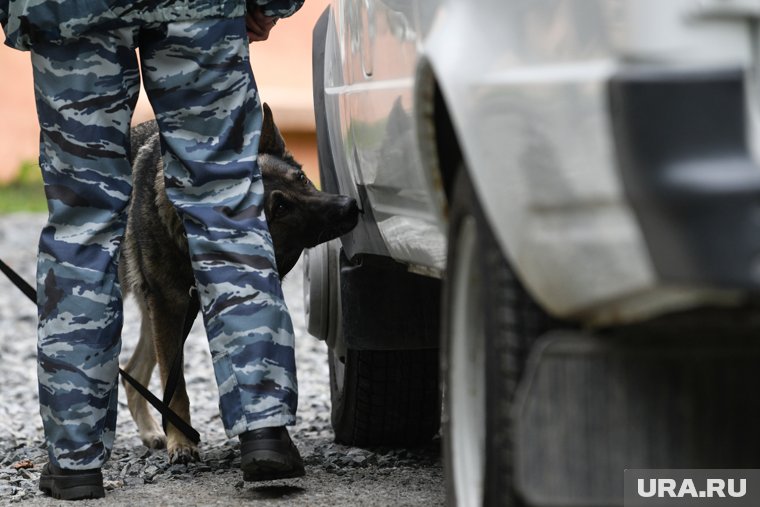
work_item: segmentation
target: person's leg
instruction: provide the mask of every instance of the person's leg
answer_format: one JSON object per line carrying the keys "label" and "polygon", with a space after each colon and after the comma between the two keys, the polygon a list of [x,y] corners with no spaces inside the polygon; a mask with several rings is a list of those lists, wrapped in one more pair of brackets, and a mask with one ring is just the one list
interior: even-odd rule
{"label": "person's leg", "polygon": [[101,34],[92,34],[65,45],[36,44],[32,52],[36,101],[41,133],[40,161],[49,209],[49,218],[40,238],[37,276],[39,325],[38,332],[38,375],[41,412],[51,465],[64,470],[89,470],[98,468],[108,459],[113,441],[116,421],[118,361],[122,320],[122,302],[117,276],[119,245],[124,232],[126,208],[131,191],[129,152],[129,125],[139,91],[139,75],[131,30],[124,29]]}
{"label": "person's leg", "polygon": [[231,437],[250,430],[294,423],[297,399],[293,327],[283,297],[263,208],[263,183],[256,161],[262,114],[248,58],[248,44],[243,19],[213,19],[200,21],[164,24],[141,33],[140,46],[144,83],[158,120],[164,155],[166,190],[181,216],[185,227],[220,394],[220,409],[227,434]]}

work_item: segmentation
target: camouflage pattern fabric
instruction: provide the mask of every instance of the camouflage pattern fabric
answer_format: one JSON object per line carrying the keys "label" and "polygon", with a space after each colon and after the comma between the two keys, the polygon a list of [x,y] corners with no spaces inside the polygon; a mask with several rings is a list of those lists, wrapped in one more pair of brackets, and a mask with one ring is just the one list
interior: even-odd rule
{"label": "camouflage pattern fabric", "polygon": [[220,408],[225,429],[230,437],[250,429],[294,423],[297,396],[292,323],[283,299],[271,241],[262,208],[263,186],[256,159],[262,114],[248,59],[248,42],[242,17],[153,24],[125,20],[120,27],[91,32],[68,44],[35,43],[32,52],[36,99],[41,130],[41,163],[50,213],[48,223],[41,234],[37,275],[39,316],[38,369],[41,412],[52,463],[67,469],[92,469],[107,461],[114,438],[122,308],[117,263],[131,189],[129,155],[129,125],[139,90],[139,72],[135,46],[139,46],[145,88],[155,110],[162,136],[167,190],[185,225],[220,395]]}
{"label": "camouflage pattern fabric", "polygon": [[[241,17],[245,12],[246,0],[54,0],[0,0],[0,22],[6,34],[6,45],[22,50],[28,50],[36,43],[66,43],[93,30],[102,31],[117,28],[127,20],[138,20],[144,23],[163,23],[223,17]],[[266,16],[288,17],[300,8],[304,0],[247,0],[260,6]]]}

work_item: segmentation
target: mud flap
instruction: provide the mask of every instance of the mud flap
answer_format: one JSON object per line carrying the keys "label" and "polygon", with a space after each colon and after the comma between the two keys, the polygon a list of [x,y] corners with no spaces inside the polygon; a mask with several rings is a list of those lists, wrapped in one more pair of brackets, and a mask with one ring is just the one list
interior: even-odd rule
{"label": "mud flap", "polygon": [[760,397],[757,392],[760,349],[756,332],[729,338],[728,333],[694,332],[663,336],[655,332],[626,336],[598,336],[577,332],[552,333],[541,338],[531,352],[514,408],[516,488],[527,506],[623,506],[623,473],[626,468],[760,468]]}
{"label": "mud flap", "polygon": [[359,262],[351,263],[345,256],[341,256],[341,294],[343,317],[343,331],[347,348],[355,350],[394,350],[431,349],[439,347],[440,305],[441,280],[410,273],[405,265],[382,257],[364,255]]}

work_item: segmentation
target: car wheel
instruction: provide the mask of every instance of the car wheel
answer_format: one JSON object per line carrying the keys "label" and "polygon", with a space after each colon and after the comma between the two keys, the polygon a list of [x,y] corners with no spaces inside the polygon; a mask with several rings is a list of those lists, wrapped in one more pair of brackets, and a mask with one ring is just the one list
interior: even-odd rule
{"label": "car wheel", "polygon": [[[440,426],[441,400],[438,378],[438,348],[423,348],[415,350],[358,350],[347,347],[344,331],[344,316],[341,303],[341,285],[354,283],[361,290],[373,290],[366,278],[352,281],[341,277],[341,265],[348,262],[341,250],[339,242],[335,240],[321,245],[307,252],[304,264],[304,295],[307,326],[310,333],[324,340],[327,344],[331,394],[331,418],[336,440],[341,443],[358,446],[394,445],[411,446],[429,442],[438,432]],[[377,301],[366,306],[376,313],[384,313],[384,318],[395,318],[389,308]],[[363,274],[371,279],[377,277],[388,280],[387,272],[374,267],[365,266]],[[362,312],[353,312],[353,318],[361,317]]]}
{"label": "car wheel", "polygon": [[438,431],[440,424],[440,397],[437,382],[438,350],[378,351],[354,350],[348,349],[342,357],[335,349],[329,349],[330,380],[332,407],[332,423],[337,442],[362,447],[386,445],[393,446],[412,446],[428,442]]}
{"label": "car wheel", "polygon": [[[337,309],[337,323],[327,340],[331,391],[331,418],[336,440],[341,443],[363,447],[384,445],[413,446],[428,442],[439,432],[441,412],[441,398],[438,377],[438,348],[430,348],[395,350],[360,350],[351,348],[346,335],[348,312],[343,312],[342,297],[343,290],[352,294],[351,301],[363,308],[350,308],[355,330],[357,320],[374,319],[366,322],[398,320],[394,305],[383,305],[383,298],[370,297],[367,301],[357,292],[377,294],[376,281],[394,280],[393,286],[404,287],[403,279],[396,278],[384,269],[364,263],[359,269],[359,276],[348,276],[340,267],[350,265],[344,254],[338,253],[340,261],[333,264],[337,289],[334,293],[333,308]],[[382,328],[388,333],[393,327],[389,324]]]}
{"label": "car wheel", "polygon": [[521,377],[529,347],[538,335],[549,328],[549,319],[526,292],[509,267],[478,204],[476,195],[465,169],[460,169],[451,206],[447,274],[444,287],[441,369],[444,403],[443,433],[444,439],[444,462],[449,505],[470,506],[507,506],[518,505],[513,482],[513,427],[511,409],[517,385]]}

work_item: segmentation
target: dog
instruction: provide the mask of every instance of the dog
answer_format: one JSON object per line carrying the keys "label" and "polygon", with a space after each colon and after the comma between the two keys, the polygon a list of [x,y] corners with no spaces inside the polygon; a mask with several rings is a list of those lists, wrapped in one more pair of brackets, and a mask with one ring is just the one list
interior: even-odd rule
{"label": "dog", "polygon": [[[182,344],[183,323],[190,299],[189,292],[194,284],[187,241],[181,220],[165,193],[158,127],[154,120],[134,127],[131,132],[133,180],[133,189],[119,267],[119,279],[125,294],[130,293],[136,298],[142,316],[139,341],[124,370],[143,385],[147,385],[157,362],[159,367],[162,386],[165,388],[172,362]],[[259,146],[258,164],[262,174],[264,186],[264,209],[274,246],[277,268],[281,279],[293,268],[303,250],[345,234],[355,227],[358,221],[359,209],[355,200],[349,197],[319,192],[287,149],[268,105],[263,105],[264,114]],[[197,447],[171,424],[165,434],[150,413],[145,399],[130,385],[124,383],[128,405],[142,441],[149,448],[167,448],[171,463],[185,463],[199,458]],[[184,379],[181,375],[170,407],[189,424],[190,420],[189,403]]]}

